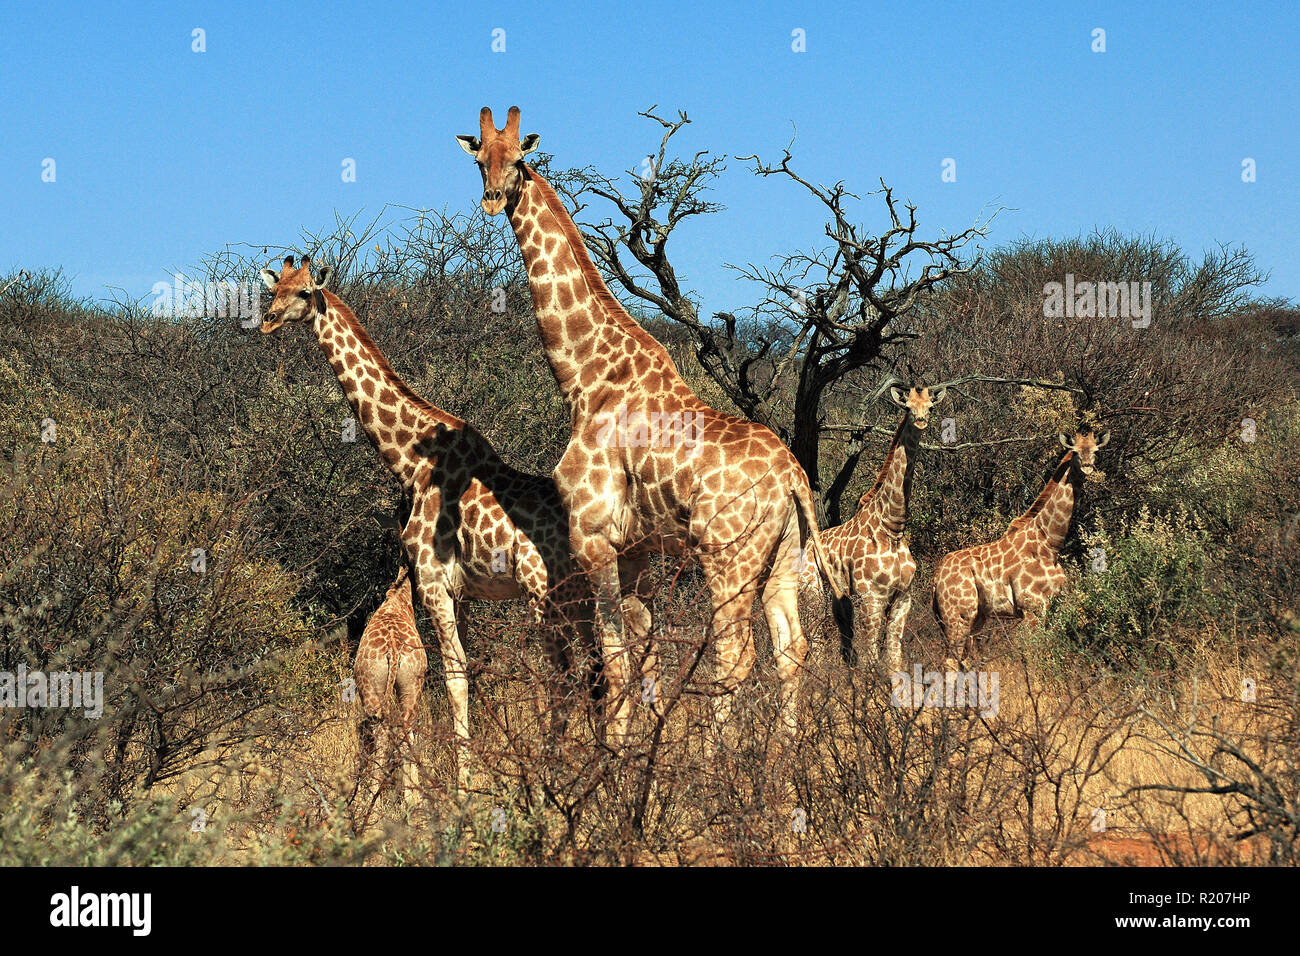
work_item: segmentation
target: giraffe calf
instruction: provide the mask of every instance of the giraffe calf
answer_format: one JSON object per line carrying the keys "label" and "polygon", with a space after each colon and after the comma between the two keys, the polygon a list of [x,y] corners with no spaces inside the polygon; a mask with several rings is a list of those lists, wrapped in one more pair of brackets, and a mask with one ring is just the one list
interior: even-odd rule
{"label": "giraffe calf", "polygon": [[1044,616],[1051,600],[1063,589],[1068,577],[1059,563],[1060,550],[1068,534],[1085,477],[1095,472],[1095,453],[1109,441],[1109,431],[1099,437],[1091,431],[1059,436],[1066,454],[1054,470],[1042,492],[1026,512],[1011,522],[1003,538],[949,553],[942,558],[935,571],[932,607],[951,651],[973,651],[973,636],[990,617],[1019,617],[1032,627]]}
{"label": "giraffe calf", "polygon": [[[861,498],[856,512],[849,521],[821,532],[827,562],[844,574],[860,612],[853,615],[852,636],[865,646],[872,662],[883,665],[886,676],[902,670],[902,640],[912,600],[910,591],[917,566],[905,537],[910,490],[922,432],[927,428],[931,412],[944,398],[947,388],[886,383],[883,391],[904,413],[874,484]],[[821,589],[821,570],[814,560],[804,560],[800,585],[807,602]],[[858,657],[852,641],[841,635],[841,654],[846,663],[853,664]],[[885,657],[881,659],[881,637],[885,637]]]}
{"label": "giraffe calf", "polygon": [[[395,781],[399,797],[409,805],[416,793],[414,738],[413,732],[427,667],[427,656],[415,622],[411,582],[404,565],[381,605],[371,616],[363,633],[354,663],[353,671],[365,715],[361,729],[363,774],[376,767],[381,775],[380,789]],[[400,777],[393,781],[395,765],[400,760]]]}

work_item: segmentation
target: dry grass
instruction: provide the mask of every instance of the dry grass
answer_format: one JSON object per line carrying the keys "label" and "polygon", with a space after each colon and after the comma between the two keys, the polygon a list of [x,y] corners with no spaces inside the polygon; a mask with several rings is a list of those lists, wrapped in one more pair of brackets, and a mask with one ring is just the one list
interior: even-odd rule
{"label": "dry grass", "polygon": [[[421,797],[409,813],[389,798],[372,799],[361,773],[358,731],[359,704],[334,702],[310,734],[235,765],[188,776],[166,791],[180,809],[201,805],[221,828],[231,862],[252,862],[269,847],[302,845],[304,863],[320,857],[322,833],[353,844],[354,862],[504,864],[628,863],[640,865],[799,864],[1051,865],[1263,862],[1260,839],[1238,841],[1223,795],[1151,793],[1134,789],[1150,784],[1199,785],[1197,771],[1175,754],[1154,718],[1158,701],[1114,676],[1044,674],[1014,627],[994,627],[986,636],[983,669],[999,673],[999,711],[987,719],[972,710],[900,709],[889,704],[889,683],[841,665],[837,642],[815,626],[805,682],[805,723],[793,747],[776,731],[776,683],[764,632],[758,632],[760,666],[743,690],[722,747],[707,755],[709,700],[696,682],[683,696],[671,679],[694,659],[696,628],[681,625],[663,646],[665,689],[676,702],[661,723],[650,707],[638,707],[631,746],[618,754],[603,745],[587,702],[570,702],[571,719],[564,734],[550,734],[544,664],[538,651],[516,640],[477,643],[494,650],[472,687],[471,794],[457,796],[449,711],[436,670],[426,687],[429,712],[420,729]],[[1259,708],[1233,700],[1246,667],[1234,662],[1215,665],[1173,695],[1199,701],[1220,732],[1250,744],[1280,731]],[[932,624],[915,614],[906,647],[921,660],[943,660]],[[351,664],[340,650],[329,664],[342,676]],[[1262,681],[1260,699],[1275,691]]]}

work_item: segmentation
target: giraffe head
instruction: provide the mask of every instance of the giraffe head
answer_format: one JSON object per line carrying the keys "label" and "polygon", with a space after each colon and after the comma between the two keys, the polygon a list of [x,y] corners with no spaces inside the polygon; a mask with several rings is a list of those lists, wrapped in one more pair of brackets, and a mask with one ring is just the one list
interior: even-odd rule
{"label": "giraffe head", "polygon": [[931,410],[943,400],[946,394],[946,387],[941,385],[932,387],[920,386],[906,386],[895,383],[888,386],[887,393],[892,402],[907,412],[910,420],[919,431],[928,428],[928,420]]}
{"label": "giraffe head", "polygon": [[1084,432],[1077,432],[1072,440],[1066,433],[1059,434],[1059,439],[1063,447],[1070,451],[1074,452],[1074,459],[1084,476],[1093,474],[1096,469],[1095,456],[1096,451],[1105,446],[1110,438],[1110,431],[1104,432],[1098,437],[1092,430]]}
{"label": "giraffe head", "polygon": [[322,290],[333,272],[329,266],[322,266],[315,277],[312,273],[310,259],[303,257],[298,268],[294,268],[292,255],[283,260],[281,272],[278,276],[271,268],[263,268],[258,275],[273,294],[273,300],[264,315],[261,331],[267,334],[274,332],[286,323],[298,323],[312,320],[318,314],[323,314],[327,309]]}
{"label": "giraffe head", "polygon": [[520,140],[520,110],[516,105],[509,109],[507,123],[503,130],[497,130],[494,125],[490,108],[484,107],[480,113],[480,136],[462,135],[456,137],[461,146],[475,161],[482,176],[484,187],[481,203],[484,212],[491,216],[497,215],[514,206],[525,183],[524,156],[536,149],[540,138],[538,134],[529,134]]}

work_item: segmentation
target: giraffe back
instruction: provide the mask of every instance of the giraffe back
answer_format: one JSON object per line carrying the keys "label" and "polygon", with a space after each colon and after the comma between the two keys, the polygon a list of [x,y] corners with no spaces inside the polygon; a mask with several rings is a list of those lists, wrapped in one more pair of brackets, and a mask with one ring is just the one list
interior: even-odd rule
{"label": "giraffe back", "polygon": [[354,676],[366,715],[371,718],[382,719],[408,727],[413,719],[427,669],[427,656],[415,622],[410,581],[404,569],[380,606],[371,616],[363,633],[354,663]]}

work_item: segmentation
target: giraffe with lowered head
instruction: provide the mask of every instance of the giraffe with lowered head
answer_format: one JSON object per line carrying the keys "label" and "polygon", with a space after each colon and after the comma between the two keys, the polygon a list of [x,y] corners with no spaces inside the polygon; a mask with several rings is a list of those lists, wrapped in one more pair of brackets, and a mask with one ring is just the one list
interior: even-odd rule
{"label": "giraffe with lowered head", "polygon": [[[891,381],[883,389],[890,400],[905,412],[896,430],[875,483],[861,497],[855,514],[847,521],[820,534],[829,567],[847,579],[855,605],[854,637],[864,642],[871,660],[884,664],[890,674],[901,669],[901,643],[911,603],[910,588],[917,568],[905,536],[911,485],[921,433],[928,427],[930,412],[946,395],[946,387],[905,386]],[[821,591],[823,571],[814,560],[805,561],[800,583],[808,606]],[[841,638],[841,652],[847,664],[856,658],[853,642]],[[885,660],[880,661],[880,638],[886,635]]]}
{"label": "giraffe with lowered head", "polygon": [[1062,589],[1068,577],[1059,563],[1059,552],[1066,538],[1085,477],[1096,472],[1095,455],[1110,439],[1109,431],[1099,436],[1088,430],[1070,437],[1063,433],[1058,438],[1067,451],[1036,500],[1024,514],[1012,521],[1006,533],[999,540],[952,552],[942,558],[936,568],[932,606],[951,651],[974,652],[973,636],[990,617],[1019,617],[1032,626],[1044,616],[1052,598]]}
{"label": "giraffe with lowered head", "polygon": [[[590,595],[585,578],[569,551],[569,521],[553,480],[522,472],[506,464],[477,429],[419,397],[394,371],[351,310],[326,287],[332,270],[326,265],[315,276],[306,257],[295,268],[292,255],[284,260],[279,274],[264,268],[259,274],[274,296],[260,328],[267,335],[287,324],[310,324],[359,424],[412,501],[410,516],[401,532],[421,602],[436,629],[452,713],[454,733],[461,744],[469,740],[468,675],[458,603],[466,598],[498,602],[527,597],[537,621],[545,621],[546,647],[559,675],[569,674],[569,646],[564,638],[573,634],[594,649]],[[462,754],[458,760],[460,784],[468,784],[467,764]]]}
{"label": "giraffe with lowered head", "polygon": [[[792,454],[769,428],[709,408],[686,384],[666,350],[621,307],[592,263],[579,230],[553,188],[523,158],[539,144],[536,133],[520,139],[520,110],[512,106],[504,129],[495,129],[490,109],[480,111],[480,135],[456,137],[481,172],[483,212],[508,216],[523,256],[544,352],[572,414],[571,440],[553,474],[568,509],[572,551],[590,575],[610,697],[609,732],[616,742],[624,738],[632,706],[626,692],[633,670],[624,630],[620,563],[643,577],[646,556],[654,551],[698,556],[712,599],[712,638],[716,652],[715,726],[722,726],[731,710],[733,692],[749,675],[755,660],[751,621],[755,597],[760,598],[771,632],[786,726],[794,728],[799,674],[807,649],[798,614],[798,563],[806,540],[816,555],[821,549],[808,479]],[[831,584],[836,599],[846,601],[847,587],[841,582]],[[645,619],[633,589],[630,617]]]}
{"label": "giraffe with lowered head", "polygon": [[393,782],[403,803],[409,805],[416,793],[414,728],[427,668],[427,656],[415,622],[411,582],[404,563],[384,599],[368,620],[354,660],[353,672],[365,716],[360,730],[364,771],[378,770],[382,786]]}

